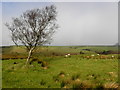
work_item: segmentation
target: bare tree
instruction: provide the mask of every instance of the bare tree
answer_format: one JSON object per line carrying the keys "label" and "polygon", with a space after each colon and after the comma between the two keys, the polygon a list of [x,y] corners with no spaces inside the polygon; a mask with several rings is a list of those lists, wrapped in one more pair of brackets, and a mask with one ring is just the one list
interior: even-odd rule
{"label": "bare tree", "polygon": [[51,39],[52,41],[52,36],[55,31],[58,27],[58,25],[56,23],[56,14],[57,16],[56,7],[53,5],[49,6],[44,7],[46,8],[38,9],[28,10],[22,14],[19,18],[12,18],[12,23],[8,24],[8,23],[5,24],[11,32],[11,37],[13,42],[17,45],[21,45],[21,44],[25,45],[26,48],[28,52],[28,57],[26,63],[27,64],[29,64],[31,56],[33,52],[36,47],[36,46],[40,45],[44,45],[45,44],[50,43]]}

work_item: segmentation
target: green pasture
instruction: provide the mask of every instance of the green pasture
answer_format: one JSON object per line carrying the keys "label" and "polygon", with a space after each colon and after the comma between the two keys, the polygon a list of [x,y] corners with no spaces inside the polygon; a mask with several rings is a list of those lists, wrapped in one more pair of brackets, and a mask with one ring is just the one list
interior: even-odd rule
{"label": "green pasture", "polygon": [[[117,47],[110,46],[108,47],[96,46],[98,47],[92,46],[45,46],[41,46],[43,47],[38,47],[36,51],[33,55],[32,58],[36,58],[43,61],[47,62],[47,68],[42,67],[42,65],[36,61],[32,62],[32,64],[28,66],[30,67],[25,67],[25,65],[26,59],[18,59],[20,58],[14,59],[6,59],[2,60],[2,87],[5,88],[117,88],[118,86],[118,54],[111,54],[103,55],[108,57],[114,56],[114,58],[107,58],[103,59],[99,58],[101,56],[97,56],[96,50],[101,51],[108,50],[117,51]],[[10,47],[6,47],[2,48],[2,54],[6,56],[9,55],[16,55],[27,56],[27,54],[23,46],[19,47],[12,46]],[[92,54],[96,55],[94,57],[98,57],[98,58],[85,58],[85,56],[91,56]],[[70,53],[70,57],[65,57],[65,54],[67,54]],[[85,54],[80,54],[81,50]],[[90,51],[84,50],[86,49],[90,49]]]}

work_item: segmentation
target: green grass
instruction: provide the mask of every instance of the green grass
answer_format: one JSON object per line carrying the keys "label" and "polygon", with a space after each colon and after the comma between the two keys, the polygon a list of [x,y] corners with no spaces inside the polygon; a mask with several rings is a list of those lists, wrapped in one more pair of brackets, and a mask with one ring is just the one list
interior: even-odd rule
{"label": "green grass", "polygon": [[[113,87],[114,88],[118,83],[118,61],[116,57],[112,59],[97,59],[93,58],[87,59],[82,56],[92,55],[92,51],[86,53],[82,55],[81,54],[75,55],[71,55],[71,57],[67,58],[64,57],[64,54],[69,53],[79,53],[79,51],[86,48],[86,47],[78,47],[79,46],[73,47],[57,47],[49,46],[51,47],[46,47],[38,48],[38,52],[33,55],[41,60],[46,61],[48,64],[48,68],[46,69],[44,69],[41,65],[36,62],[34,62],[27,68],[25,67],[25,63],[26,59],[19,59],[3,60],[2,63],[2,87],[5,88],[59,88],[63,87],[66,88],[66,87],[70,88],[81,87],[94,88],[101,87],[106,85],[106,87]],[[18,52],[16,51],[19,48],[15,48],[16,50],[13,50],[11,49],[12,52]],[[112,47],[107,50],[116,50],[114,49],[116,48]],[[93,49],[91,48],[97,49],[98,47],[87,47]],[[116,84],[113,86],[111,86],[110,82]],[[99,47],[100,50],[100,48],[104,48],[106,51],[106,46],[105,48],[103,47]],[[21,50],[22,51],[18,53],[26,53]],[[52,55],[53,51],[55,54],[56,55]],[[104,55],[107,56],[111,57],[111,55]],[[7,48],[6,50],[4,54],[6,54]],[[18,64],[14,64],[15,61]],[[116,56],[113,54],[112,54],[112,55]]]}
{"label": "green grass", "polygon": [[[61,81],[56,83],[53,78],[55,76],[59,75],[60,72],[63,71],[65,72],[65,77],[62,78],[66,79],[69,78],[69,80],[72,76],[73,75],[80,74],[80,80],[84,81],[85,80],[94,84],[97,82],[98,83],[116,82],[117,84],[118,80],[117,75],[118,68],[117,64],[117,60],[112,59],[110,60],[94,60],[90,59],[88,60],[84,59],[82,60],[79,58],[75,57],[67,58],[60,57],[55,59],[57,59],[58,60],[53,59],[53,61],[49,62],[49,68],[45,70],[39,65],[40,64],[35,63],[32,65],[34,66],[30,65],[29,69],[24,68],[24,64],[25,60],[4,60],[3,63],[3,78],[2,76],[3,82],[3,88],[18,88],[16,87],[25,88],[45,88],[49,87],[54,88],[60,88],[60,85]],[[45,83],[46,84],[42,85],[39,83],[43,80]],[[115,75],[110,75],[109,72],[113,72],[114,74]],[[19,63],[14,65],[14,64],[12,63],[16,62]]]}
{"label": "green grass", "polygon": [[[59,56],[63,56],[68,53],[70,53],[74,55],[76,54],[80,54],[81,51],[86,54],[95,54],[95,51],[97,51],[101,52],[105,50],[107,51],[108,50],[117,51],[118,49],[118,47],[112,46],[38,46],[34,52],[36,52],[32,55],[36,57],[41,57],[39,58],[44,57]],[[8,47],[1,47],[0,50],[2,49],[2,53],[3,57],[1,58],[5,59],[12,58],[19,56],[19,58],[24,57],[22,58],[26,58],[28,54],[28,51],[27,53],[24,46],[15,47],[17,46],[10,46]],[[90,49],[90,51],[84,50],[82,49]]]}

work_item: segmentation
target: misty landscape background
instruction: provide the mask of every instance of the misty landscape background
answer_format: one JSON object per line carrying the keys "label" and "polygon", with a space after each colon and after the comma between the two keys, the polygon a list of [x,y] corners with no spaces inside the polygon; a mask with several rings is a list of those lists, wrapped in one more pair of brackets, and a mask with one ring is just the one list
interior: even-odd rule
{"label": "misty landscape background", "polygon": [[116,2],[71,2],[55,2],[57,3],[51,2],[8,2],[3,2],[2,5],[2,41],[1,46],[5,46],[14,45],[10,37],[10,31],[6,28],[4,24],[7,22],[11,22],[11,18],[14,17],[19,17],[24,11],[35,8],[41,8],[48,5],[54,4],[57,8],[58,13],[57,20],[58,25],[59,23],[59,28],[55,34],[53,36],[53,42],[49,45],[56,46],[62,46],[81,45],[113,45],[117,43],[118,41],[118,3]]}

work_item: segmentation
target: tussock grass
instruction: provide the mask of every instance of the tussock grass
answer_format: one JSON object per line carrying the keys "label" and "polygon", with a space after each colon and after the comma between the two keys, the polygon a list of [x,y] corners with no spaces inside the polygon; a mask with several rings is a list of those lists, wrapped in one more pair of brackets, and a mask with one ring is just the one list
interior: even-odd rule
{"label": "tussock grass", "polygon": [[[115,48],[113,47],[108,47],[110,48],[104,47],[78,47],[80,46],[75,47],[69,46],[71,47],[57,47],[49,46],[51,47],[47,47],[37,48],[38,52],[34,54],[34,57],[38,59],[35,60],[34,58],[33,62],[31,58],[31,66],[30,64],[28,68],[24,67],[26,59],[16,59],[2,60],[2,84],[3,88],[117,88],[118,86],[118,65],[117,54],[109,54],[104,56],[106,56],[110,57],[113,55],[116,57],[114,58],[109,58],[105,59],[99,58],[90,58],[88,59],[83,56],[89,56],[94,53],[95,54],[94,50],[99,49],[99,50],[103,48],[109,50],[115,50]],[[8,49],[9,51],[11,47],[7,48],[5,48],[3,49],[4,55],[10,55],[18,49],[18,48],[15,47],[16,50],[12,50],[12,53],[7,53]],[[63,58],[66,53],[70,53],[71,55],[71,57],[67,58]],[[25,52],[21,50],[18,55],[24,55]],[[87,49],[85,48],[91,49],[91,51],[86,51],[81,49]],[[80,54],[79,52],[81,51],[85,53],[84,54]],[[47,67],[47,69],[46,69],[42,67]]]}

